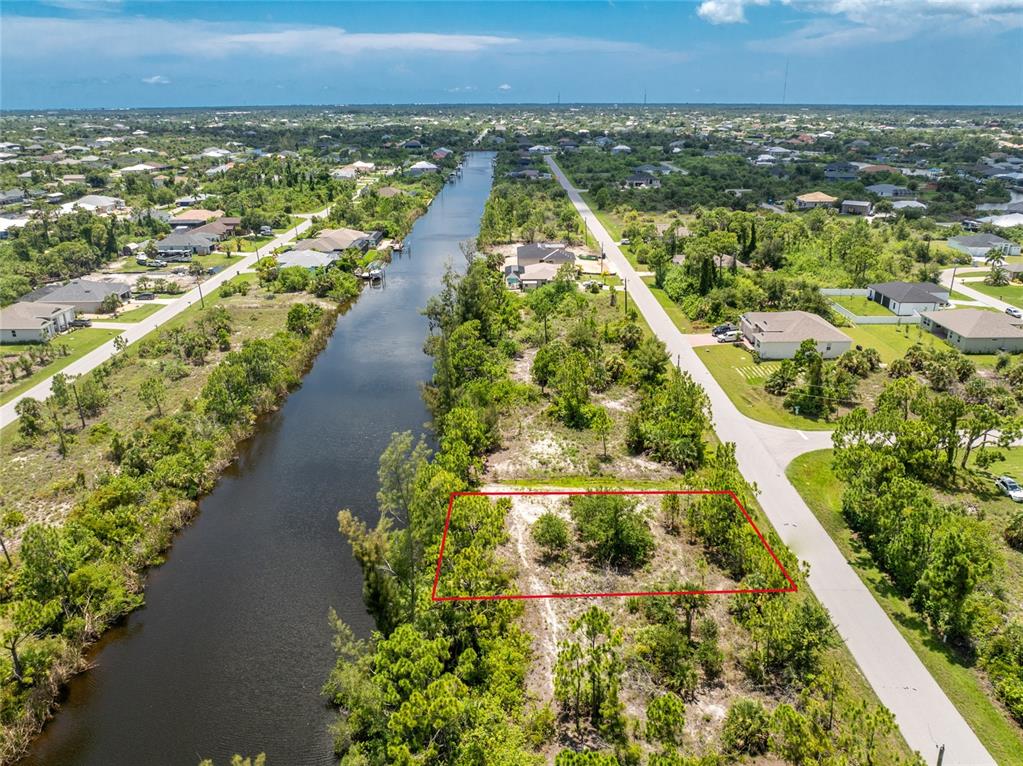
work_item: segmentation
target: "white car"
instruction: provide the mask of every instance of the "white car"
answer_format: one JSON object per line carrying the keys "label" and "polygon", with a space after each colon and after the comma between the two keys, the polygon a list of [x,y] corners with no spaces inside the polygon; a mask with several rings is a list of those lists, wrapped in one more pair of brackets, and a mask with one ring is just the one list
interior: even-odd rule
{"label": "white car", "polygon": [[1005,313],[1008,315],[1018,319],[1023,319],[1023,311],[1017,308],[1013,307],[1009,307],[1005,309]]}
{"label": "white car", "polygon": [[1007,496],[1015,502],[1023,502],[1023,488],[1013,479],[1007,476],[1000,476],[995,481],[995,485],[1000,489],[1003,494]]}
{"label": "white car", "polygon": [[731,330],[719,334],[715,337],[718,343],[733,343],[739,341],[742,336],[741,330]]}

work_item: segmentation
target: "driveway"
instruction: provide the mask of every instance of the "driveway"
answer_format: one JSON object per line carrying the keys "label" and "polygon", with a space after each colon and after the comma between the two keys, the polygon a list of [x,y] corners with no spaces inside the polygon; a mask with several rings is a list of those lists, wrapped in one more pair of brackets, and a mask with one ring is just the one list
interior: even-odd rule
{"label": "driveway", "polygon": [[[870,593],[785,475],[786,457],[801,440],[800,433],[755,422],[740,413],[698,357],[687,337],[677,328],[553,159],[545,158],[587,226],[622,275],[630,280],[630,297],[657,336],[665,343],[671,356],[705,389],[711,402],[715,430],[721,441],[735,442],[739,468],[746,479],[757,486],[761,506],[783,541],[809,566],[808,584],[830,613],[840,635],[883,704],[892,711],[907,743],[933,765],[937,760],[939,746],[945,744],[944,765],[978,766],[996,763]],[[805,434],[807,440],[824,440],[827,434],[816,436]]]}
{"label": "driveway", "polygon": [[[325,215],[328,209],[315,214],[309,214],[295,227],[283,233],[256,251],[247,254],[241,259],[210,278],[182,296],[172,301],[159,311],[135,323],[120,323],[128,328],[118,336],[130,345],[176,316],[191,305],[200,301],[200,294],[207,295],[224,283],[243,271],[251,269],[259,259],[293,239],[311,226],[311,218],[315,215]],[[80,375],[88,372],[114,355],[116,351],[113,339],[60,370],[66,375]],[[44,400],[51,394],[52,375],[0,407],[0,429],[17,419],[15,408],[18,402],[25,397]],[[104,327],[117,327],[113,322]]]}

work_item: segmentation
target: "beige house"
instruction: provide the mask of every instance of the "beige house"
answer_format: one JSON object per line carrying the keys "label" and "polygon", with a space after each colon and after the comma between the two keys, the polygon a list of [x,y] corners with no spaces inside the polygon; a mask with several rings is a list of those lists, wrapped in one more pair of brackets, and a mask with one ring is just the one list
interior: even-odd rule
{"label": "beige house", "polygon": [[36,302],[19,302],[0,309],[0,339],[5,343],[18,343],[43,342],[68,329],[76,315],[75,306],[67,304],[56,304]]}
{"label": "beige house", "polygon": [[803,194],[796,197],[796,207],[801,210],[810,209],[818,207],[833,207],[839,199],[822,192],[817,191],[809,193]]}
{"label": "beige house", "polygon": [[1023,351],[1023,319],[1017,319],[1001,313],[978,309],[959,309],[922,313],[921,318],[921,327],[943,339],[963,353],[972,354],[995,353],[1000,351],[1015,352]]}
{"label": "beige house", "polygon": [[740,328],[744,338],[762,359],[792,359],[804,340],[812,340],[820,354],[826,359],[835,358],[851,348],[852,340],[822,317],[805,311],[779,311],[775,312],[749,312],[741,316]]}

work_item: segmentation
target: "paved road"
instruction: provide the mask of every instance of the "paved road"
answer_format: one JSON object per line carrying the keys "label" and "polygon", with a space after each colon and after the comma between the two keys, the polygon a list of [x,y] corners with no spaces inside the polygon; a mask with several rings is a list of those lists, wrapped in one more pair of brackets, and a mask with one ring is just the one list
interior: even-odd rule
{"label": "paved road", "polygon": [[[628,279],[630,297],[657,336],[665,343],[671,356],[706,390],[711,402],[715,431],[721,440],[736,443],[739,467],[744,477],[758,487],[760,504],[782,539],[810,568],[809,583],[815,594],[829,611],[837,629],[877,696],[893,713],[907,742],[929,762],[936,763],[939,745],[945,744],[944,766],[986,766],[995,762],[850,566],[786,476],[783,469],[800,433],[752,421],[741,413],[699,359],[686,337],[679,331],[553,159],[548,157],[548,163],[589,229],[623,277]],[[821,439],[809,433],[807,439]]]}
{"label": "paved road", "polygon": [[[951,287],[954,291],[962,294],[982,304],[999,310],[1004,312],[1008,308],[1016,306],[1000,300],[977,290],[969,286],[969,282],[965,281],[963,276],[959,276],[952,286],[952,276],[953,270],[949,269],[942,272],[940,280],[942,285],[946,287]],[[966,278],[972,278],[975,282],[978,279],[974,274]]]}
{"label": "paved road", "polygon": [[[245,255],[241,259],[210,278],[197,287],[171,302],[158,312],[136,323],[110,323],[102,325],[97,322],[96,327],[127,328],[119,337],[129,344],[136,342],[153,330],[167,322],[189,306],[200,301],[200,289],[205,296],[241,272],[252,267],[257,260],[290,241],[311,226],[311,219],[314,215],[321,216],[327,213],[325,209],[319,213],[309,215],[295,227],[283,233],[256,251]],[[67,375],[80,375],[88,372],[114,355],[116,351],[113,339],[65,367],[61,372]],[[0,429],[17,419],[15,407],[20,400],[26,397],[43,400],[51,394],[52,375],[0,407]]]}

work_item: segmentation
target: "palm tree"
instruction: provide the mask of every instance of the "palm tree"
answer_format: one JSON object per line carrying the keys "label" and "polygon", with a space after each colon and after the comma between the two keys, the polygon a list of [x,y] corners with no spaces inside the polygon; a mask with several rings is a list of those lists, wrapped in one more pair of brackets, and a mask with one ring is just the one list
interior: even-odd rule
{"label": "palm tree", "polygon": [[1003,251],[992,247],[985,255],[985,263],[993,268],[996,266],[1003,266],[1005,259],[1005,255]]}

